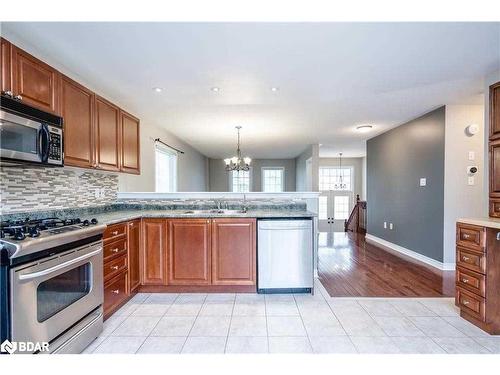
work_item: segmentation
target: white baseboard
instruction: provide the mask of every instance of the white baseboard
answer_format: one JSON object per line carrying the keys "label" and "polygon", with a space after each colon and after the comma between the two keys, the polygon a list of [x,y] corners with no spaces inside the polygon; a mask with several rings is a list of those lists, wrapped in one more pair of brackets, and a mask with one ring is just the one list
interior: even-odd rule
{"label": "white baseboard", "polygon": [[382,248],[387,251],[392,252],[403,254],[417,260],[434,267],[440,270],[455,270],[455,263],[444,263],[418,253],[414,251],[393,243],[367,233],[365,238],[368,243],[374,244]]}

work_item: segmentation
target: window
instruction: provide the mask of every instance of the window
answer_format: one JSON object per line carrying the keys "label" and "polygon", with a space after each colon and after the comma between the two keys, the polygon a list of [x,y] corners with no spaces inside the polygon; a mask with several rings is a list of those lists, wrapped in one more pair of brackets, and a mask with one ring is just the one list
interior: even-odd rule
{"label": "window", "polygon": [[[352,177],[351,179],[352,171],[352,167],[344,167],[340,168],[336,167],[319,167],[319,191],[338,190],[345,190],[349,191],[352,190]],[[339,189],[334,186],[340,182],[340,177],[341,173],[343,178],[343,183],[347,186],[343,189]]]}
{"label": "window", "polygon": [[335,196],[334,199],[334,219],[337,220],[344,220],[348,219],[349,215],[349,196],[341,195],[343,196]]}
{"label": "window", "polygon": [[175,192],[177,189],[177,153],[167,147],[157,144],[155,148],[156,182],[156,192]]}
{"label": "window", "polygon": [[274,167],[272,168],[262,168],[262,192],[284,192],[284,168],[280,167]]}
{"label": "window", "polygon": [[327,220],[328,214],[328,200],[327,196],[320,196],[319,198],[319,202],[318,219],[321,220]]}
{"label": "window", "polygon": [[234,192],[250,192],[250,171],[232,171],[230,174],[230,183],[231,191]]}

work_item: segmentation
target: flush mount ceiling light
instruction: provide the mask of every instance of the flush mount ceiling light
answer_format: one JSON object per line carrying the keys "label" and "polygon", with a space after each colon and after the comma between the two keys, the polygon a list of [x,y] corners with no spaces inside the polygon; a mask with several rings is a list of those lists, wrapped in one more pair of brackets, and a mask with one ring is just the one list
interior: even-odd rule
{"label": "flush mount ceiling light", "polygon": [[275,92],[279,91],[279,87],[271,87],[271,91]]}
{"label": "flush mount ceiling light", "polygon": [[158,93],[162,92],[163,90],[163,88],[159,87],[153,87],[152,90]]}
{"label": "flush mount ceiling light", "polygon": [[369,132],[373,127],[372,125],[361,125],[356,127],[356,130],[363,133]]}
{"label": "flush mount ceiling light", "polygon": [[248,171],[250,168],[251,158],[247,157],[242,158],[241,154],[240,145],[240,132],[241,126],[236,126],[237,132],[237,145],[236,156],[231,158],[223,159],[226,165],[225,167],[226,171]]}
{"label": "flush mount ceiling light", "polygon": [[219,92],[220,90],[220,88],[218,87],[213,87],[212,86],[211,91],[215,92]]}

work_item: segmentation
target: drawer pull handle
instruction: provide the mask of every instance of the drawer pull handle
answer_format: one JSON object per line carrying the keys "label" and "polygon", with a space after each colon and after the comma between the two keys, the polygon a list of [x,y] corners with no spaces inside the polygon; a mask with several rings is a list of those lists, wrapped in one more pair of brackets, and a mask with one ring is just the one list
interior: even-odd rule
{"label": "drawer pull handle", "polygon": [[120,250],[117,248],[115,248],[111,250],[112,252],[116,253]]}
{"label": "drawer pull handle", "polygon": [[464,304],[465,306],[469,304],[469,301],[468,300],[464,300],[463,302],[463,306]]}
{"label": "drawer pull handle", "polygon": [[116,270],[118,270],[119,267],[117,266],[112,266],[111,269]]}
{"label": "drawer pull handle", "polygon": [[115,290],[112,290],[112,293],[117,294],[119,294],[119,289]]}
{"label": "drawer pull handle", "polygon": [[470,235],[468,234],[463,234],[463,238],[466,239],[470,238]]}
{"label": "drawer pull handle", "polygon": [[463,261],[467,261],[471,259],[470,258],[465,256],[462,257]]}
{"label": "drawer pull handle", "polygon": [[134,223],[129,223],[130,228],[131,227],[134,226]]}
{"label": "drawer pull handle", "polygon": [[464,278],[462,280],[463,283],[467,283],[470,281],[468,279]]}
{"label": "drawer pull handle", "polygon": [[500,241],[500,232],[498,232],[496,236],[496,240],[499,241]]}
{"label": "drawer pull handle", "polygon": [[112,232],[113,235],[117,235],[118,234],[118,230],[117,232],[116,230]]}

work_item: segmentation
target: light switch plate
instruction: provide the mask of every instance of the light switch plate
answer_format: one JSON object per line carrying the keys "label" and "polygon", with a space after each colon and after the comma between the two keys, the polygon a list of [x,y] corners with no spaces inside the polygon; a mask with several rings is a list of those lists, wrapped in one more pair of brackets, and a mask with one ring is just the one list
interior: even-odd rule
{"label": "light switch plate", "polygon": [[421,187],[426,186],[426,178],[420,178],[420,185]]}
{"label": "light switch plate", "polygon": [[393,230],[393,223],[390,223],[389,226],[390,230]]}

